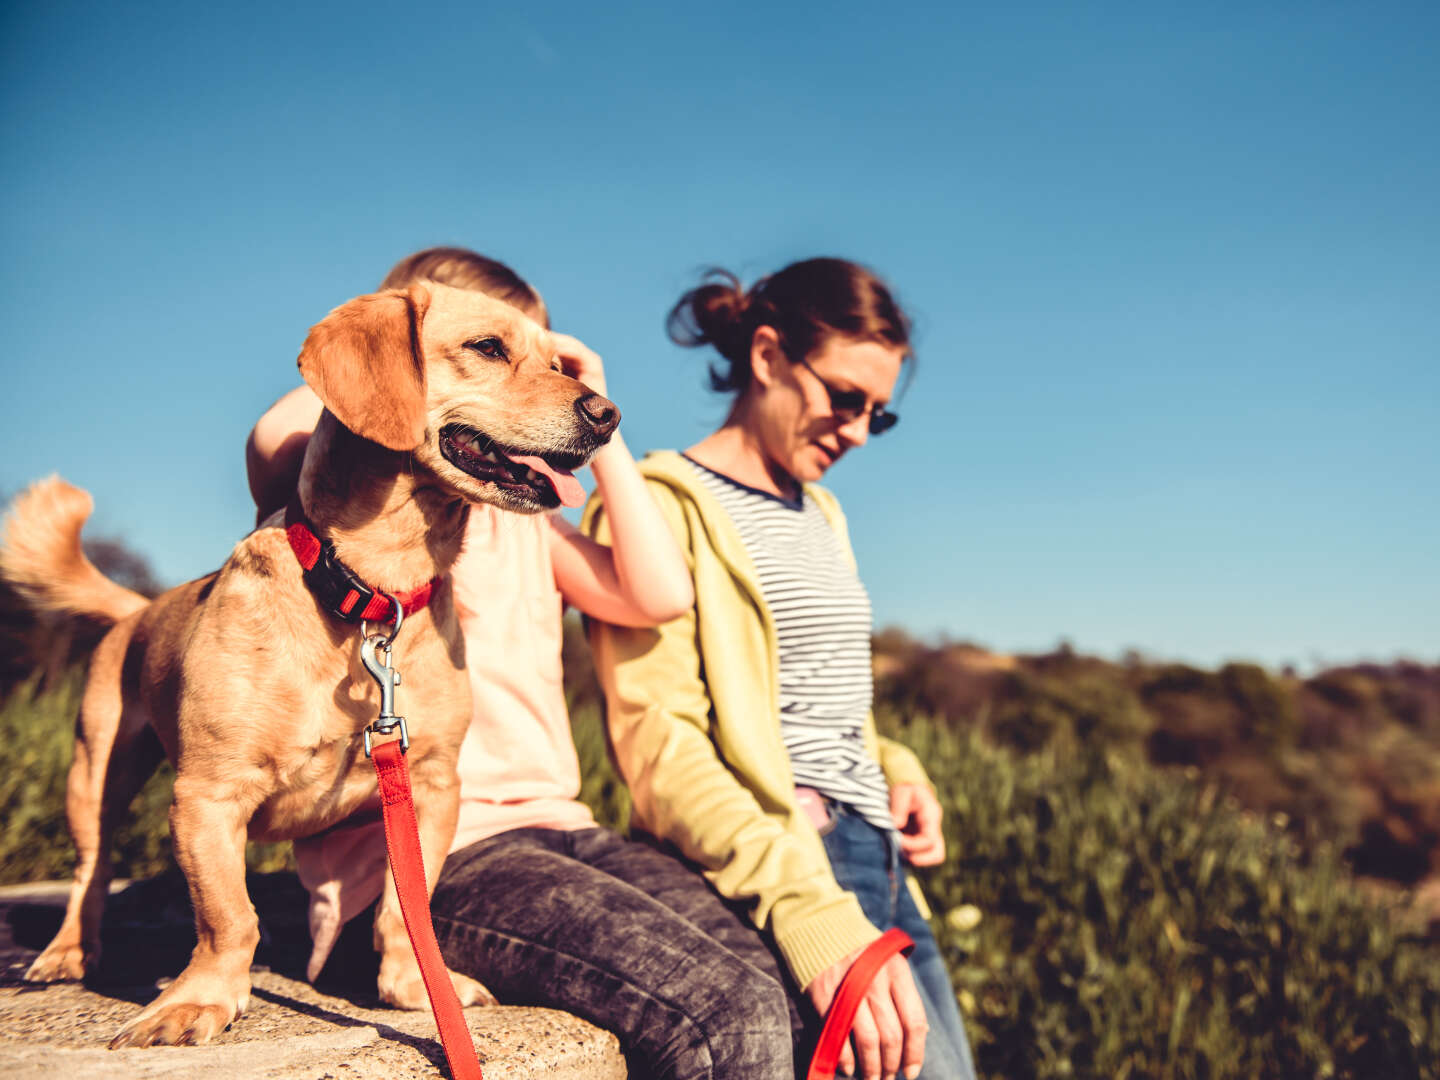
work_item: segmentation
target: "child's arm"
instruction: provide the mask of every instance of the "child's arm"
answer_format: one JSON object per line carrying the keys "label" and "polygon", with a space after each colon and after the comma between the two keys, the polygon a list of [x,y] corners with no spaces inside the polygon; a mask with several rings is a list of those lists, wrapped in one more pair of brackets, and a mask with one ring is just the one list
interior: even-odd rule
{"label": "child's arm", "polygon": [[249,486],[257,507],[257,524],[286,505],[296,488],[306,447],[323,409],[320,399],[305,385],[288,392],[268,409],[252,430],[246,444],[246,464]]}
{"label": "child's arm", "polygon": [[[611,526],[613,547],[591,540],[558,514],[551,514],[551,559],[557,585],[566,601],[584,613],[619,626],[653,626],[676,617],[694,605],[693,587],[688,566],[618,430],[590,463]],[[572,336],[553,334],[558,355],[567,372],[601,394],[606,392],[601,358]]]}

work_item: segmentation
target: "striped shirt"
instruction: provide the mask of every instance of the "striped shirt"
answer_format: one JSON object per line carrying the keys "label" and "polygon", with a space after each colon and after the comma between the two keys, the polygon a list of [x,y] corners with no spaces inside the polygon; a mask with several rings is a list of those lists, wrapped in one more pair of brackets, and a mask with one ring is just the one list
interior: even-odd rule
{"label": "striped shirt", "polygon": [[873,695],[871,646],[872,616],[868,595],[822,509],[806,494],[797,502],[749,487],[691,461],[701,481],[732,520],[755,567],[763,599],[775,623],[778,638],[780,727],[797,786],[811,787],[837,802],[848,805],[881,830],[892,831],[888,786],[880,766],[867,751],[862,733]]}

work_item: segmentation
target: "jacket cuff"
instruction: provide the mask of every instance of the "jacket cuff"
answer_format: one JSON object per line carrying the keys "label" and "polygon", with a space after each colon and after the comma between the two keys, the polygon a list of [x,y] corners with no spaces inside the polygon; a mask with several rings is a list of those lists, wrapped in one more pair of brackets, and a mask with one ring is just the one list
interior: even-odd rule
{"label": "jacket cuff", "polygon": [[864,916],[858,900],[853,894],[846,893],[832,904],[794,924],[775,929],[775,942],[797,985],[803,990],[820,973],[848,955],[866,946],[879,937],[881,932]]}
{"label": "jacket cuff", "polygon": [[916,754],[907,747],[892,740],[883,740],[880,744],[880,751],[877,755],[887,782],[892,787],[905,783],[915,783],[936,790],[926,770]]}

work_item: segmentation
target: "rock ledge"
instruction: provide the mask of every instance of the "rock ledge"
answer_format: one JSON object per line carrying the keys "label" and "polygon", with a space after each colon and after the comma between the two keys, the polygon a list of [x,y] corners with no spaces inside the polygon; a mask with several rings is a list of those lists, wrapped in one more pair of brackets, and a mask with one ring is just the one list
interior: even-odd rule
{"label": "rock ledge", "polygon": [[[403,1012],[320,992],[308,984],[272,971],[257,969],[248,1013],[208,1046],[108,1051],[105,1043],[156,991],[153,981],[143,986],[58,984],[34,988],[17,978],[36,952],[31,933],[15,934],[16,929],[59,920],[43,918],[57,904],[63,907],[66,885],[0,887],[0,952],[5,962],[0,990],[0,1074],[6,1080],[48,1080],[56,1076],[98,1080],[141,1080],[214,1075],[237,1080],[402,1080],[448,1076],[433,1018],[428,1012]],[[469,1007],[465,1015],[487,1080],[626,1080],[626,1067],[614,1036],[568,1014],[545,1008]]]}

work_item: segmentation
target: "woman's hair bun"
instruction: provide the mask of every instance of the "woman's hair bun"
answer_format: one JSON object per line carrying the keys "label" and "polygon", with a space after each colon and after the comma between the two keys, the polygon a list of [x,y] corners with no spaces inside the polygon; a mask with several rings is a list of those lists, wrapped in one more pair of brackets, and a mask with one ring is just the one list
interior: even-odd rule
{"label": "woman's hair bun", "polygon": [[703,283],[683,294],[669,312],[665,323],[668,335],[676,344],[686,347],[713,346],[726,362],[725,367],[713,363],[709,373],[712,389],[722,392],[741,389],[748,378],[735,378],[742,372],[748,377],[750,348],[754,328],[748,325],[749,301],[739,279],[727,270],[713,267],[705,273]]}

